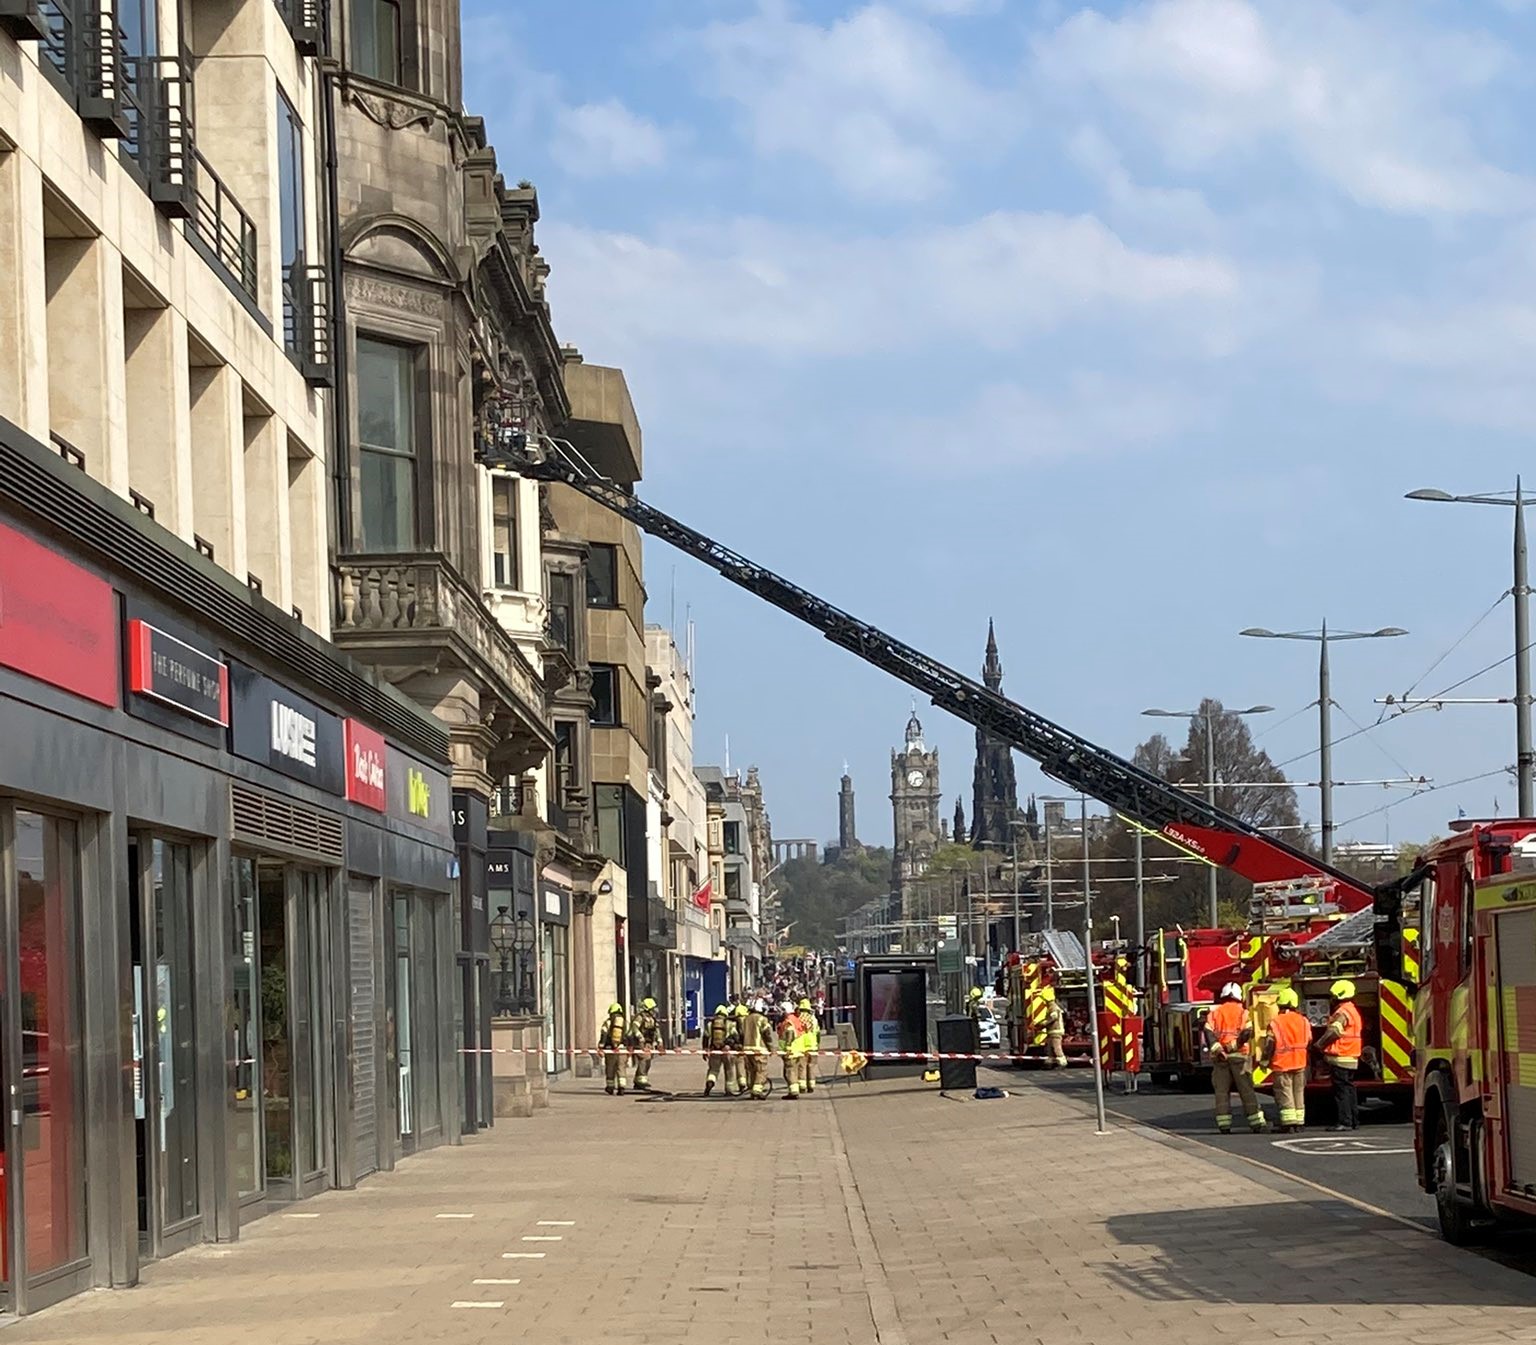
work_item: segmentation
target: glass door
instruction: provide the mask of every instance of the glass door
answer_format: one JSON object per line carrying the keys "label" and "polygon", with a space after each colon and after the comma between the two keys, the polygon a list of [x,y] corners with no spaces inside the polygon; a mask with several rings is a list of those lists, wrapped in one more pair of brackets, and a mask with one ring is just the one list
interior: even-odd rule
{"label": "glass door", "polygon": [[402,1154],[415,1151],[415,1116],[413,1078],[413,1006],[412,949],[409,895],[398,891],[393,897],[393,953],[395,970],[392,988],[392,1033],[397,1079],[397,1115]]}
{"label": "glass door", "polygon": [[86,1100],[82,1045],[79,826],[73,821],[29,809],[0,810],[0,847],[6,853],[3,920],[0,924],[0,1079],[10,1103],[0,1127],[4,1222],[0,1269],[14,1309],[32,1311],[84,1287],[88,1274],[84,1138]]}
{"label": "glass door", "polygon": [[137,879],[137,898],[130,907],[129,926],[134,973],[134,1080],[139,1230],[143,1252],[156,1257],[196,1238],[199,1216],[196,1038],[193,937],[193,847],[158,837],[141,836],[130,844],[130,868]]}
{"label": "glass door", "polygon": [[229,956],[230,988],[227,1010],[227,1130],[228,1158],[241,1204],[261,1199],[265,1192],[263,1031],[260,944],[258,860],[238,854],[233,862]]}

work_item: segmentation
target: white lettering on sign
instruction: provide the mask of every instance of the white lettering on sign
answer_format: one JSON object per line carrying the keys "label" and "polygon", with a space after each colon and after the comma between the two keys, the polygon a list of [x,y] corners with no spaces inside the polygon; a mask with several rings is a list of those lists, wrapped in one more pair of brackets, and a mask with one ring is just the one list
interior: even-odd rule
{"label": "white lettering on sign", "polygon": [[274,751],[312,769],[317,765],[316,748],[317,723],[293,707],[274,701],[271,707],[271,746]]}
{"label": "white lettering on sign", "polygon": [[353,777],[360,785],[377,790],[383,789],[385,778],[384,760],[375,752],[360,744],[353,744]]}

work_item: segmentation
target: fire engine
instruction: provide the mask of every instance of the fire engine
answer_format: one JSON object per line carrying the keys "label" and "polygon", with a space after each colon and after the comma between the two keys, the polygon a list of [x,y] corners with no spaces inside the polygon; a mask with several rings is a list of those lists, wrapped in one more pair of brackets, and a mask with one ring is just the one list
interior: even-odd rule
{"label": "fire engine", "polygon": [[[1010,957],[1005,971],[1009,1009],[1009,1051],[1016,1063],[1048,1062],[1047,1037],[1048,999],[1043,992],[1051,990],[1064,1014],[1063,1050],[1070,1063],[1092,1063],[1093,1039],[1088,990],[1089,958],[1078,935],[1070,931],[1053,930],[1024,936],[1025,950]],[[1134,990],[1128,977],[1129,960],[1114,953],[1096,949],[1092,958],[1097,1011],[1118,1022],[1134,1012]]]}
{"label": "fire engine", "polygon": [[1493,1225],[1536,1221],[1536,821],[1465,821],[1453,823],[1453,834],[1426,851],[1410,876],[1378,894],[1380,954],[1384,967],[1417,919],[1422,973],[1414,1010],[1414,1102],[1415,1152],[1420,1186],[1435,1197],[1440,1228],[1447,1241],[1465,1244]]}
{"label": "fire engine", "polygon": [[1248,934],[1242,930],[1214,928],[1185,929],[1158,929],[1143,952],[1148,1070],[1154,1083],[1174,1083],[1193,1089],[1209,1078],[1211,1061],[1203,1040],[1204,1020],[1214,1002],[1215,991],[1223,981],[1230,980]]}

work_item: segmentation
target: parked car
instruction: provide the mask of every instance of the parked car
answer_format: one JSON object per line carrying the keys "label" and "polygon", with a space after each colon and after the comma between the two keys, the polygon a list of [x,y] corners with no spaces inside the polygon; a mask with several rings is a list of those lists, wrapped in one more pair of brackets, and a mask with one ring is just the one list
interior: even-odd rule
{"label": "parked car", "polygon": [[1000,1049],[1002,1044],[1001,1029],[998,1019],[991,1009],[985,1005],[978,1005],[976,1014],[978,1026],[979,1043],[982,1049]]}

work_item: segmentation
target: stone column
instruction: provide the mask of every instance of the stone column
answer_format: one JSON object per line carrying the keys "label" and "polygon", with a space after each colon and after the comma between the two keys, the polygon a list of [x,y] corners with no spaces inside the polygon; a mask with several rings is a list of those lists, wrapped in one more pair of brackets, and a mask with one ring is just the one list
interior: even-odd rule
{"label": "stone column", "polygon": [[594,1016],[593,939],[592,915],[595,902],[594,894],[577,892],[574,896],[571,933],[572,1009],[572,1046],[579,1049],[573,1058],[573,1072],[576,1077],[591,1077],[593,1070],[592,1059],[586,1052],[595,1042],[597,1028]]}
{"label": "stone column", "polygon": [[20,152],[0,150],[0,275],[8,276],[8,291],[14,302],[0,307],[0,414],[40,441],[48,442],[49,415],[48,356],[46,337],[46,272],[44,262],[43,187],[39,167]]}
{"label": "stone column", "polygon": [[243,465],[243,401],[241,379],[230,367],[221,364],[197,364],[189,369],[193,470],[194,525],[197,533],[213,546],[215,561],[243,583],[248,575],[245,517],[245,485]]}

